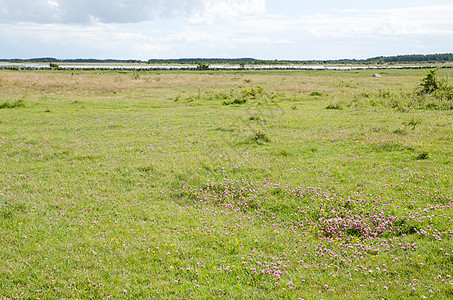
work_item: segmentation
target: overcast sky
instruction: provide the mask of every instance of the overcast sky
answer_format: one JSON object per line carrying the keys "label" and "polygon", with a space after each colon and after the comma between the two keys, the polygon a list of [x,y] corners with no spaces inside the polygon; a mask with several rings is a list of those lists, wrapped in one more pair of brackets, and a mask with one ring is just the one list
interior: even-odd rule
{"label": "overcast sky", "polygon": [[453,1],[385,0],[374,1],[334,0],[307,1],[303,0],[0,0],[0,58],[31,58],[36,57],[77,58],[109,58],[146,60],[152,58],[221,57],[225,58],[248,57],[267,59],[293,59],[297,60],[316,59],[365,58],[384,55],[446,53],[453,53]]}

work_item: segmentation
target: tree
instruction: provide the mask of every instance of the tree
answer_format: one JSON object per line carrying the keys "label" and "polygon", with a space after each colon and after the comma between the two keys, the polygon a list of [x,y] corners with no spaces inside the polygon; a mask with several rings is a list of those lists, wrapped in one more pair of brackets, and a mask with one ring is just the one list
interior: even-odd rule
{"label": "tree", "polygon": [[433,69],[435,70],[429,70],[425,78],[423,78],[421,83],[420,85],[422,94],[431,94],[440,88],[441,85],[439,81],[437,80],[436,73],[438,69]]}
{"label": "tree", "polygon": [[453,86],[448,85],[448,80],[447,78],[439,80],[437,78],[436,73],[438,69],[434,69],[428,71],[425,78],[423,78],[419,86],[419,92],[418,90],[419,95],[427,95],[427,94],[439,99],[445,99],[449,101],[453,99]]}
{"label": "tree", "polygon": [[198,62],[197,65],[197,69],[202,70],[208,70],[210,66],[209,65],[209,64],[201,62]]}
{"label": "tree", "polygon": [[51,69],[58,69],[59,67],[59,65],[55,63],[51,62],[50,61],[49,66]]}

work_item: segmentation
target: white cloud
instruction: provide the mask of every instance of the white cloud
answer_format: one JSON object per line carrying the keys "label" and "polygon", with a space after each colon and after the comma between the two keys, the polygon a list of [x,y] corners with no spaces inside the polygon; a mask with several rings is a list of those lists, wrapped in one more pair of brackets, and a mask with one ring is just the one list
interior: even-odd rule
{"label": "white cloud", "polygon": [[58,2],[50,0],[48,2],[51,7],[53,7],[58,8],[59,6]]}
{"label": "white cloud", "polygon": [[265,7],[265,0],[94,0],[0,0],[0,23],[22,22],[39,23],[88,23],[93,20],[103,23],[134,23],[152,20],[156,18],[170,18],[181,17],[208,20],[225,17],[255,15],[264,13]]}
{"label": "white cloud", "polygon": [[207,5],[205,10],[200,13],[195,14],[191,16],[190,20],[192,23],[205,24],[211,24],[217,19],[228,19],[235,18],[241,16],[260,15],[265,13],[265,0],[225,0],[223,1],[207,1],[208,5]]}
{"label": "white cloud", "polygon": [[340,35],[348,36],[359,35],[363,36],[372,35],[403,35],[452,34],[453,32],[453,3],[439,5],[428,5],[417,7],[408,7],[401,9],[371,10],[357,11],[353,13],[344,13],[328,19],[324,18],[318,23],[319,32],[327,36],[336,34],[328,31],[334,28],[338,29]]}
{"label": "white cloud", "polygon": [[[0,57],[23,57],[50,56],[65,58],[73,57],[124,58],[147,59],[152,58],[199,57],[242,57],[308,59],[353,58],[410,53],[449,52],[453,49],[453,17],[453,2],[435,5],[429,3],[423,6],[400,9],[364,9],[325,11],[321,14],[306,14],[301,16],[275,15],[265,14],[265,0],[95,0],[33,0],[0,0],[0,38],[2,42]],[[28,9],[19,9],[18,5],[24,5]]]}
{"label": "white cloud", "polygon": [[317,39],[342,38],[361,38],[373,36],[421,35],[438,34],[449,35],[453,34],[453,2],[448,4],[438,5],[428,5],[420,7],[409,7],[402,9],[370,10],[343,10],[330,14],[318,14],[289,18],[285,16],[267,16],[245,20],[247,25],[242,24],[248,31],[253,32],[266,33],[269,35],[292,35],[296,41],[300,36],[308,37],[307,36]]}

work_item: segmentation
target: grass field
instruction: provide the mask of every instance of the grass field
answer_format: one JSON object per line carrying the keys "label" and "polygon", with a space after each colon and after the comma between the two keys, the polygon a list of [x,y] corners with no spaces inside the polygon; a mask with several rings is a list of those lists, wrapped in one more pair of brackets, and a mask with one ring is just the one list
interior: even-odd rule
{"label": "grass field", "polygon": [[[373,70],[354,71],[197,71],[170,72],[0,71],[0,298],[43,299],[337,299],[351,298],[372,299],[451,299],[453,295],[453,109],[452,102],[415,96],[414,92],[427,70],[382,70],[380,78],[373,78]],[[440,76],[451,75],[451,70],[438,70]]]}

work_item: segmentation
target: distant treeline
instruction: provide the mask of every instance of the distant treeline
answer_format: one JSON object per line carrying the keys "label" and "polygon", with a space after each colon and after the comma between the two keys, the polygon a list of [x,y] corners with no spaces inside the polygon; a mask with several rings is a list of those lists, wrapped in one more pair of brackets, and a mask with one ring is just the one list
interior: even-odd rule
{"label": "distant treeline", "polygon": [[160,64],[195,64],[199,63],[208,64],[253,64],[257,65],[276,64],[324,64],[328,63],[357,64],[369,64],[374,63],[378,64],[391,63],[419,63],[428,62],[432,63],[437,62],[453,62],[453,53],[447,53],[445,54],[432,54],[424,55],[420,54],[391,56],[382,56],[365,59],[349,59],[327,60],[262,60],[251,58],[190,58],[168,59],[151,59],[147,61],[131,59],[127,60],[111,59],[58,59],[50,57],[26,59],[0,59],[1,62],[22,63],[31,63],[35,62],[44,63],[112,63],[137,63]]}
{"label": "distant treeline", "polygon": [[201,63],[227,63],[238,64],[242,63],[251,64],[287,64],[289,63],[306,64],[335,63],[393,63],[430,62],[453,62],[453,53],[446,53],[448,54],[410,55],[389,56],[387,57],[382,56],[365,59],[349,59],[327,60],[262,60],[251,58],[236,58],[232,59],[216,58],[195,58],[173,59],[151,59],[146,62],[154,64],[161,63],[194,63],[192,64]]}
{"label": "distant treeline", "polygon": [[415,62],[453,62],[453,53],[447,53],[445,54],[438,54],[418,55],[420,54],[408,55],[389,56],[385,57],[384,56],[378,57],[370,58],[365,61],[370,62],[392,63]]}

